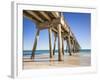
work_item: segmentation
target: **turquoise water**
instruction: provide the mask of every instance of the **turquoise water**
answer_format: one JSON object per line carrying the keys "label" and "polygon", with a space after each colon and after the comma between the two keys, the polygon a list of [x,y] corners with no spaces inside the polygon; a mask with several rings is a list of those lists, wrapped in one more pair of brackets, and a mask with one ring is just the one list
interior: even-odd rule
{"label": "turquoise water", "polygon": [[[36,50],[35,53],[35,55],[48,54],[49,56],[49,50]],[[86,54],[90,55],[91,54],[91,50],[90,49],[86,49],[84,50],[80,50],[79,54],[80,53],[82,55],[88,55]],[[24,50],[23,52],[23,56],[31,56],[32,52],[31,50]],[[58,50],[55,50],[55,53],[58,53]],[[65,52],[66,54],[66,49]]]}

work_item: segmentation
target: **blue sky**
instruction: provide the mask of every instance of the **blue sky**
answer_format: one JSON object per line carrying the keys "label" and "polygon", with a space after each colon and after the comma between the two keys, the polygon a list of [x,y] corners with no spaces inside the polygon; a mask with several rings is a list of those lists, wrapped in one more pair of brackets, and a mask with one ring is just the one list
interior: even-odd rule
{"label": "blue sky", "polygon": [[[76,38],[78,41],[82,49],[90,49],[91,47],[91,43],[90,45],[91,41],[90,42],[91,38],[91,14],[89,13],[77,13],[65,12],[63,13],[64,15],[65,20],[70,27],[72,31],[76,37]],[[32,50],[33,45],[35,37],[36,31],[37,31],[35,23],[28,19],[29,18],[23,17],[23,36],[24,46],[24,50]],[[49,38],[48,34],[48,30],[46,28],[45,30],[41,30],[40,33],[38,42],[37,46],[37,50],[49,50],[49,41],[48,37]],[[54,42],[54,38],[52,35],[52,43]],[[64,45],[64,48],[66,48],[66,45]],[[57,46],[56,44],[56,50],[57,48],[58,44]],[[67,43],[65,42],[64,42],[65,44]]]}

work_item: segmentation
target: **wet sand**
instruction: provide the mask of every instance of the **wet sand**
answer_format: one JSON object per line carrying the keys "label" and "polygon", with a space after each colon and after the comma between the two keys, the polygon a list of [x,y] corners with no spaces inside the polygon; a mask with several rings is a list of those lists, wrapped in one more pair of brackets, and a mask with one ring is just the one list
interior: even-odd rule
{"label": "wet sand", "polygon": [[62,61],[58,61],[58,56],[56,55],[57,56],[53,56],[55,57],[51,59],[50,60],[49,55],[45,54],[41,55],[37,55],[36,54],[35,59],[31,59],[28,57],[24,57],[23,60],[23,69],[44,69],[42,68],[47,69],[52,68],[67,67],[78,67],[82,66],[80,67],[85,66],[90,66],[91,62],[91,56],[80,56],[80,55],[76,53],[76,54],[71,55],[73,56],[65,55],[64,56],[64,60]]}

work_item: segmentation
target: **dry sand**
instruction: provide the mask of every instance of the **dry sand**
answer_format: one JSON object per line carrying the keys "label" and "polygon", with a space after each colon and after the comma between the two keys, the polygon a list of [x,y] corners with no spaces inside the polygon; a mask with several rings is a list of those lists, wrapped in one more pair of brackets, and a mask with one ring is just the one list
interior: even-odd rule
{"label": "dry sand", "polygon": [[71,56],[67,55],[64,55],[64,61],[58,61],[58,57],[57,56],[53,56],[55,57],[51,59],[50,60],[49,55],[45,55],[47,54],[43,55],[36,55],[34,60],[31,59],[26,57],[26,59],[24,56],[23,61],[23,69],[39,69],[43,68],[41,69],[45,68],[44,69],[48,68],[52,68],[65,67],[73,67],[86,66],[90,66],[91,62],[91,57],[89,56],[80,56],[79,54],[75,54]]}

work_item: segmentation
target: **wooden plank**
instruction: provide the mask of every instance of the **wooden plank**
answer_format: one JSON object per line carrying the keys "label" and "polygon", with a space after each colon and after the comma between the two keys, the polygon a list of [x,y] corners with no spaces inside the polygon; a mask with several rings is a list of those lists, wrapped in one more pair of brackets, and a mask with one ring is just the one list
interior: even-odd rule
{"label": "wooden plank", "polygon": [[30,10],[27,10],[28,13],[32,15],[32,17],[34,17],[41,22],[45,22],[40,18],[42,17],[40,17],[34,12]]}
{"label": "wooden plank", "polygon": [[51,12],[54,17],[56,18],[60,17],[59,12]]}
{"label": "wooden plank", "polygon": [[61,13],[61,16],[60,21],[63,29],[67,32],[69,32],[69,30],[67,24],[64,19],[63,13]]}
{"label": "wooden plank", "polygon": [[64,32],[63,35],[64,39],[66,37],[68,37],[68,33],[66,32]]}
{"label": "wooden plank", "polygon": [[57,29],[56,29],[52,27],[52,31],[55,31],[53,32],[58,33]]}
{"label": "wooden plank", "polygon": [[54,19],[51,21],[39,22],[38,25],[39,27],[43,27],[47,26],[47,27],[52,25],[53,27],[57,27],[60,22],[59,18],[55,19]]}
{"label": "wooden plank", "polygon": [[39,12],[49,21],[51,21],[51,19],[45,12],[41,11]]}
{"label": "wooden plank", "polygon": [[41,23],[37,23],[39,29],[46,29],[50,27],[49,23],[50,24],[47,20],[46,22]]}
{"label": "wooden plank", "polygon": [[49,44],[50,54],[50,58],[53,58],[53,54],[52,45],[52,31],[50,27],[49,30]]}
{"label": "wooden plank", "polygon": [[23,12],[23,16],[31,20],[36,23],[39,22],[37,20],[33,19],[30,15],[25,12]]}
{"label": "wooden plank", "polygon": [[37,42],[39,38],[39,31],[41,30],[38,29],[36,34],[33,47],[32,52],[31,59],[34,59],[35,55],[35,51],[37,46]]}
{"label": "wooden plank", "polygon": [[51,23],[51,24],[56,25],[61,24],[61,21],[59,17],[57,18],[52,20]]}
{"label": "wooden plank", "polygon": [[62,24],[62,28],[67,32],[69,32],[69,30],[65,22],[63,26]]}
{"label": "wooden plank", "polygon": [[[59,18],[57,19],[55,19],[51,21],[47,21],[40,23],[37,24],[39,29],[46,29],[50,27],[50,26],[54,26],[52,27],[55,32],[59,32],[54,28],[58,28],[57,27],[60,22]],[[65,32],[63,31],[65,30],[61,29],[62,32]]]}
{"label": "wooden plank", "polygon": [[58,27],[58,54],[59,52],[58,56],[58,60],[61,61],[63,60],[62,47],[62,41],[61,37],[62,39],[61,34],[61,24],[59,24]]}

